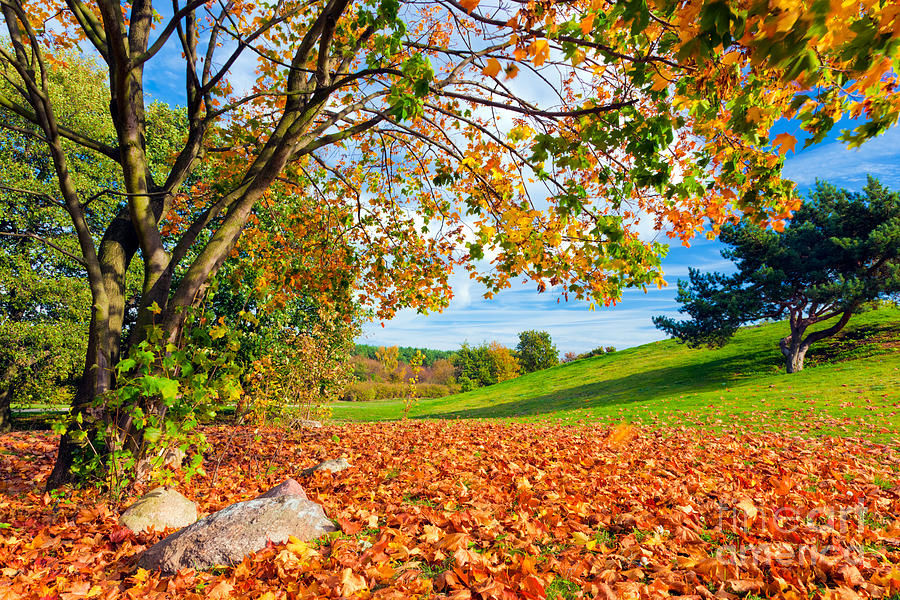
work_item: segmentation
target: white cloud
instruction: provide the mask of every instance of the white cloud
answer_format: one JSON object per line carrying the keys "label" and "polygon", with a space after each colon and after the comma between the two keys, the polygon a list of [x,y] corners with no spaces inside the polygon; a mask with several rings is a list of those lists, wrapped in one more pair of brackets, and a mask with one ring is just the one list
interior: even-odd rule
{"label": "white cloud", "polygon": [[794,181],[802,188],[814,185],[817,178],[844,187],[857,190],[866,185],[867,175],[873,175],[890,188],[900,188],[900,126],[895,126],[882,136],[873,139],[856,149],[849,149],[841,142],[831,142],[810,148],[786,160],[784,171],[785,176]]}

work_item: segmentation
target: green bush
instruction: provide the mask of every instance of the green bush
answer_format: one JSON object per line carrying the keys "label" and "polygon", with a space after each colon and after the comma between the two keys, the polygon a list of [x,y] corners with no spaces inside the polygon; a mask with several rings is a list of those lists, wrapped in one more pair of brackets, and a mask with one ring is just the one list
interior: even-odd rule
{"label": "green bush", "polygon": [[529,373],[555,366],[559,363],[558,352],[548,332],[530,330],[519,333],[519,342],[516,348],[519,365],[524,373]]}

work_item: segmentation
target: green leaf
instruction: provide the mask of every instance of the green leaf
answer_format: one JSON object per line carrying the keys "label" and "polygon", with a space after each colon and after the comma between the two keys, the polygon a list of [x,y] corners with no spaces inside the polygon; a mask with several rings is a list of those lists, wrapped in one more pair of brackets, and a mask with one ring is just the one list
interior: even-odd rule
{"label": "green leaf", "polygon": [[155,427],[149,427],[143,430],[143,436],[144,440],[152,444],[157,443],[161,438],[162,433],[160,429]]}

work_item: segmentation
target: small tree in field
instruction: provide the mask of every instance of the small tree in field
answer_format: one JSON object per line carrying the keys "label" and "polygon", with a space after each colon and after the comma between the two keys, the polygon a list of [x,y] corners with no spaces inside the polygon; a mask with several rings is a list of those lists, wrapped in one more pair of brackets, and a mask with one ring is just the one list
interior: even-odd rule
{"label": "small tree in field", "polygon": [[[864,303],[900,291],[900,198],[871,178],[861,194],[849,192],[824,183],[818,183],[810,198],[797,212],[787,227],[780,231],[765,230],[747,221],[723,229],[720,239],[730,247],[722,255],[736,263],[737,273],[730,275],[715,273],[703,274],[691,268],[688,281],[679,281],[677,299],[683,305],[680,311],[690,315],[690,320],[678,321],[665,317],[654,317],[654,325],[693,347],[703,345],[720,346],[726,343],[741,325],[759,320],[789,318],[790,333],[779,341],[788,373],[802,371],[806,353],[812,344],[839,332]],[[812,325],[838,319],[825,328],[806,333]]]}
{"label": "small tree in field", "polygon": [[516,349],[518,360],[523,372],[529,373],[548,368],[559,364],[558,351],[552,343],[549,332],[529,330],[520,333]]}
{"label": "small tree in field", "polygon": [[521,371],[519,363],[512,351],[495,340],[488,345],[487,351],[492,363],[492,371],[495,376],[496,382],[499,383],[517,377]]}

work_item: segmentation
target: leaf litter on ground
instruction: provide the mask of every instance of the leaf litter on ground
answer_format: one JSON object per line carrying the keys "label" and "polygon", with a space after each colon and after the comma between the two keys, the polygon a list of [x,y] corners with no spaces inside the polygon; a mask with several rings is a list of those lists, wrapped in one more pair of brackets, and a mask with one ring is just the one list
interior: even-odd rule
{"label": "leaf litter on ground", "polygon": [[0,437],[0,599],[155,598],[242,598],[267,600],[301,598],[588,598],[636,600],[682,597],[698,600],[774,597],[789,600],[900,599],[900,453],[896,446],[858,438],[802,437],[779,434],[725,434],[688,428],[558,427],[516,423],[415,421],[385,424],[355,424],[292,432],[279,429],[219,426],[206,431],[214,446],[204,459],[206,475],[174,484],[206,514],[252,497],[325,458],[345,457],[354,467],[339,473],[317,473],[302,481],[307,492],[342,529],[324,540],[273,544],[236,565],[200,572],[188,570],[169,577],[135,568],[137,555],[165,535],[158,532],[136,535],[118,525],[118,513],[146,487],[118,506],[109,506],[91,489],[48,494],[40,487],[53,465],[55,437],[39,432],[15,432]]}

